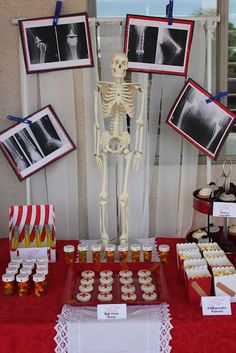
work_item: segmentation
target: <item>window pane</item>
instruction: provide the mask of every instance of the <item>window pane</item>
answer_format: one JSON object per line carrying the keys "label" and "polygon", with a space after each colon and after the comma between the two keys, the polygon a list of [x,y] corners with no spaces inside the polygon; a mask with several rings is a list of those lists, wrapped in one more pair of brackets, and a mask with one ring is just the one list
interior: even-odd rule
{"label": "window pane", "polygon": [[229,48],[228,53],[228,61],[231,62],[236,62],[236,47],[234,48],[230,47],[232,48]]}
{"label": "window pane", "polygon": [[228,99],[228,108],[231,109],[236,109],[236,96],[230,96],[229,94]]}
{"label": "window pane", "polygon": [[[97,0],[97,17],[124,17],[128,14],[134,14],[156,16],[165,16],[167,0],[105,0]],[[206,15],[216,15],[217,9],[217,0],[179,0],[178,5],[174,3],[174,7],[173,11],[174,17],[180,16],[197,15],[203,14]]]}
{"label": "window pane", "polygon": [[228,45],[231,47],[236,47],[236,30],[232,30],[234,31],[229,31],[228,40]]}
{"label": "window pane", "polygon": [[228,67],[228,77],[231,78],[236,78],[236,65],[233,65],[229,64]]}
{"label": "window pane", "polygon": [[236,93],[236,79],[234,80],[228,80],[228,89],[230,92],[231,93]]}

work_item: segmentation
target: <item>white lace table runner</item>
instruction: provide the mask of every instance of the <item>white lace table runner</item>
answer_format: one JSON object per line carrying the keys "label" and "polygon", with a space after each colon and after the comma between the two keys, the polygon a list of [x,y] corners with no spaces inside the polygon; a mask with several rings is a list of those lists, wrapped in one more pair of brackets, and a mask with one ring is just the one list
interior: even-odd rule
{"label": "white lace table runner", "polygon": [[[152,262],[156,262],[159,261],[159,256],[156,247],[155,238],[145,238],[143,239],[135,239],[134,242],[137,243],[142,244],[140,245],[152,246]],[[81,240],[81,244],[83,245],[87,245],[88,247],[88,249],[90,249],[92,244],[100,243],[100,240]],[[92,256],[91,251],[88,251],[88,258],[87,260],[89,263],[92,262]],[[141,251],[140,260],[141,261],[143,261],[143,254]]]}
{"label": "white lace table runner", "polygon": [[64,305],[61,313],[58,317],[58,321],[55,327],[56,332],[55,341],[57,345],[55,351],[57,353],[156,353],[168,353],[172,350],[169,344],[171,338],[170,331],[172,327],[168,306],[166,303],[157,305],[127,306],[127,320],[97,320],[97,311],[96,307],[73,307],[68,305]]}

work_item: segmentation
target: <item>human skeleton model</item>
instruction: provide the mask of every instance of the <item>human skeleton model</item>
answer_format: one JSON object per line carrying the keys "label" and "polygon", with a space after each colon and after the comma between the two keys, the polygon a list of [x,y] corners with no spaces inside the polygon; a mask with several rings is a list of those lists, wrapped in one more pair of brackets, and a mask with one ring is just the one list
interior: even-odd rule
{"label": "human skeleton model", "polygon": [[[120,52],[112,54],[111,66],[114,82],[99,82],[95,94],[95,113],[94,136],[94,153],[97,166],[102,174],[102,188],[99,197],[100,219],[100,231],[103,244],[109,243],[109,238],[106,227],[106,215],[108,203],[108,155],[120,155],[124,157],[125,163],[123,184],[123,188],[119,197],[119,201],[121,226],[120,243],[124,244],[128,242],[128,179],[130,167],[132,160],[134,169],[138,170],[142,156],[143,115],[144,101],[144,92],[140,85],[135,83],[126,83],[124,80],[128,66],[128,59],[124,53]],[[135,118],[135,104],[134,100],[137,92],[141,93],[141,106],[140,113],[136,122],[135,152],[131,152],[129,145],[130,143],[130,134],[126,131],[124,122],[127,115],[131,118]],[[109,131],[105,130],[101,135],[98,114],[98,102],[99,96],[101,94],[103,114],[104,119],[111,118],[110,127]]]}

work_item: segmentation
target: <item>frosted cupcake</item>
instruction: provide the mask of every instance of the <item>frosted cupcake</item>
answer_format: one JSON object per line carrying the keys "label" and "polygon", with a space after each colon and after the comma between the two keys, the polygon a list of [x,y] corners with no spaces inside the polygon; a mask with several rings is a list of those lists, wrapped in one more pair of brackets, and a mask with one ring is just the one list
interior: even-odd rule
{"label": "frosted cupcake", "polygon": [[202,199],[204,199],[208,200],[212,192],[212,188],[208,187],[206,187],[201,189],[200,189],[197,196]]}
{"label": "frosted cupcake", "polygon": [[81,292],[76,295],[76,299],[81,302],[88,302],[91,298],[91,294],[86,292],[82,293]]}

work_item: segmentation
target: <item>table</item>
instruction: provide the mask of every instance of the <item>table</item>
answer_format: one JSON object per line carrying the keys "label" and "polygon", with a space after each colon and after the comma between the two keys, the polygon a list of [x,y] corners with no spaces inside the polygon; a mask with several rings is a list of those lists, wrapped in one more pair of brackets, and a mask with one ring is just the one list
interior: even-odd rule
{"label": "table", "polygon": [[[42,298],[35,297],[32,292],[28,297],[22,298],[15,296],[11,298],[5,298],[2,293],[2,281],[0,284],[0,353],[53,353],[55,346],[54,338],[55,334],[54,327],[57,319],[57,315],[61,312],[62,305],[61,300],[64,282],[68,267],[64,263],[63,250],[63,246],[69,243],[77,246],[77,241],[57,241],[57,262],[49,265],[49,285],[47,294]],[[170,293],[170,310],[173,328],[171,332],[172,336],[171,345],[173,346],[171,353],[236,353],[236,342],[234,338],[236,330],[236,304],[232,304],[232,316],[208,317],[202,317],[200,306],[193,306],[187,303],[187,296],[182,285],[179,280],[177,274],[175,247],[176,243],[182,240],[171,238],[165,239],[161,238],[157,238],[158,243],[165,243],[169,244],[171,248],[169,264],[166,266],[165,271]],[[0,276],[4,272],[9,259],[8,239],[0,239]]]}

